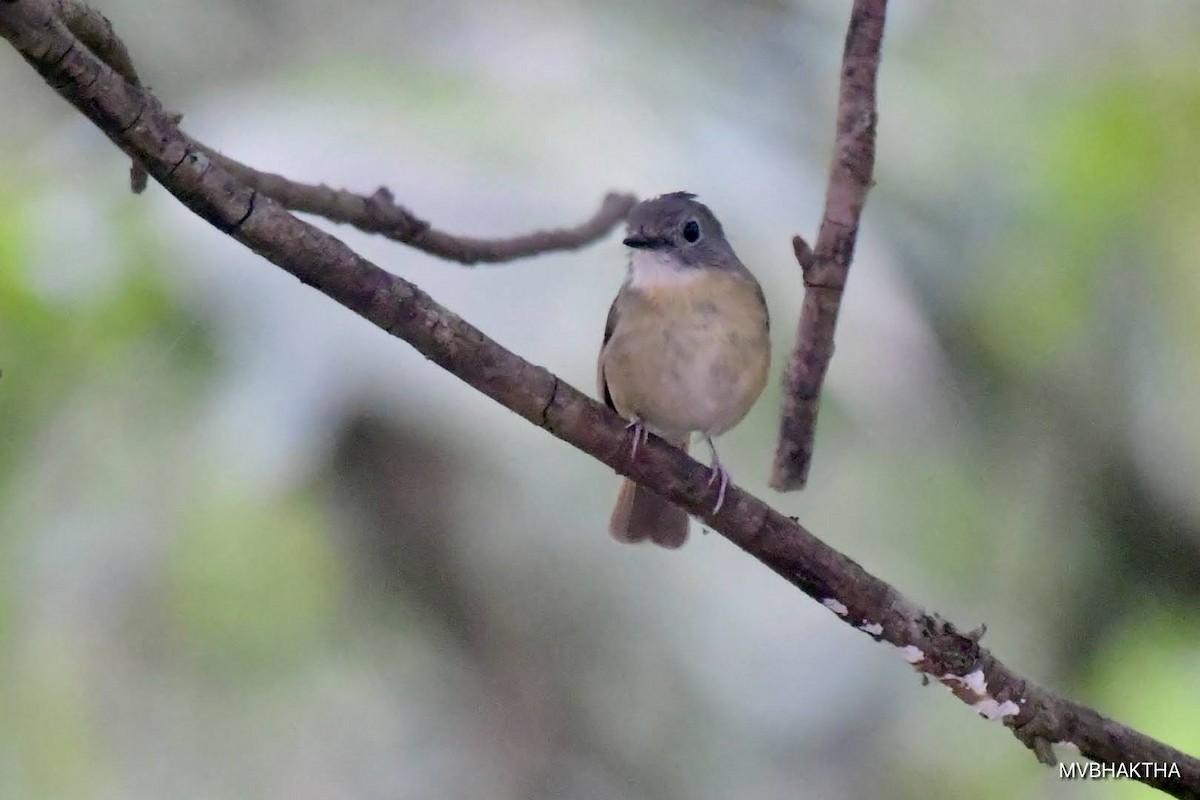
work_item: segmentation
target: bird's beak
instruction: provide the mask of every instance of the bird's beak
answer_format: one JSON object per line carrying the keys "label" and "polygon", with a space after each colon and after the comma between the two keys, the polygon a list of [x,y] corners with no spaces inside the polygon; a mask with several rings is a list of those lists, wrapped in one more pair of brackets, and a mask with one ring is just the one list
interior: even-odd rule
{"label": "bird's beak", "polygon": [[623,240],[624,245],[636,249],[653,249],[665,244],[664,240],[656,237],[641,235],[630,235]]}

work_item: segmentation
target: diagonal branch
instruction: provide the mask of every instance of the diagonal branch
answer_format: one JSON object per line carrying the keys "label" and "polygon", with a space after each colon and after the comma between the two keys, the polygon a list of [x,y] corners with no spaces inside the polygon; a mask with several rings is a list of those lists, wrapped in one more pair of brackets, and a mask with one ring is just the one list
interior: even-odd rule
{"label": "diagonal branch", "polygon": [[793,237],[794,250],[802,272],[805,290],[795,347],[784,372],[780,431],[770,486],[781,491],[804,488],[812,460],[821,389],[833,353],[836,322],[854,250],[861,215],[872,180],[877,115],[875,93],[887,0],[855,0],[845,43],[839,101],[835,147],[822,220],[815,248],[811,250],[800,236]]}
{"label": "diagonal branch", "polygon": [[1052,743],[1070,742],[1091,759],[1111,765],[1155,765],[1155,770],[1138,772],[1136,779],[1181,798],[1200,798],[1200,761],[1024,679],[978,644],[978,635],[960,633],[951,622],[924,611],[901,593],[752,495],[730,486],[723,510],[713,516],[707,468],[656,438],[629,460],[623,419],[545,370],[512,354],[409,282],[368,262],[336,238],[288,213],[280,203],[252,189],[218,164],[181,131],[144,88],[127,82],[82,46],[55,16],[47,0],[3,0],[0,4],[0,33],[65,97],[187,207],[231,237],[380,328],[404,340],[435,363],[534,424],[678,504],[856,628],[891,646],[920,672],[933,677],[986,718],[1002,720],[1043,761],[1053,761]]}

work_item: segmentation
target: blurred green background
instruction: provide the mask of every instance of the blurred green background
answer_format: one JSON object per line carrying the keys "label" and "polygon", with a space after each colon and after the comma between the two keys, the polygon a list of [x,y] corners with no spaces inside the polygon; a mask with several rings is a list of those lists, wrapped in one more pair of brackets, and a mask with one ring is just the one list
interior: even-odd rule
{"label": "blurred green background", "polygon": [[[1132,798],[1158,795],[1133,783],[1060,782],[1005,732],[972,712],[718,537],[697,535],[681,553],[615,545],[604,533],[616,476],[457,382],[415,353],[216,233],[154,185],[140,198],[127,192],[127,161],[4,45],[0,58],[0,286],[0,798]],[[987,622],[986,642],[1016,670],[1195,754],[1200,751],[1200,9],[1193,0],[935,3],[893,2],[881,74],[878,166],[838,335],[808,491],[780,496],[765,488],[778,417],[778,380],[721,449],[735,478],[922,603],[968,628]],[[396,2],[108,0],[100,5],[129,45],[144,79],[202,141],[262,169],[367,192],[384,183],[420,214],[451,231],[493,236],[583,220],[608,190],[699,192],[764,285],[775,322],[776,376],[792,343],[801,290],[789,236],[816,232],[827,167],[847,2]],[[335,230],[371,259],[411,279],[510,348],[591,392],[600,331],[627,259],[616,235],[582,252],[467,270],[340,227]]]}

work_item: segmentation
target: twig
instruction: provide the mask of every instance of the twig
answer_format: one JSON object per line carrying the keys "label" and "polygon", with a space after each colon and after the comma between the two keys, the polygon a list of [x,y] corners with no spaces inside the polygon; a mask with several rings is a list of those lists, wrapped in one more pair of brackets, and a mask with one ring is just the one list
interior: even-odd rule
{"label": "twig", "polygon": [[[463,264],[500,263],[550,252],[576,250],[601,239],[623,220],[638,198],[626,193],[609,193],[592,217],[575,227],[537,231],[514,237],[493,239],[459,236],[438,230],[394,200],[392,193],[384,186],[367,196],[321,185],[299,183],[280,175],[256,170],[197,143],[200,149],[245,184],[294,211],[309,213],[375,233],[441,258]],[[104,62],[133,85],[142,85],[126,47],[105,16],[78,0],[46,0],[49,7],[74,35]],[[130,173],[132,191],[139,193],[146,188],[147,173],[135,157]]]}
{"label": "twig", "polygon": [[481,239],[454,235],[432,228],[430,224],[396,202],[388,189],[381,187],[371,195],[360,195],[326,186],[299,183],[280,175],[259,171],[201,145],[200,150],[246,185],[275,200],[290,210],[315,214],[335,222],[349,224],[366,232],[379,234],[441,258],[464,264],[504,262],[548,252],[578,249],[603,237],[623,220],[637,199],[632,194],[609,193],[591,219],[573,228],[544,230],[506,239]]}
{"label": "twig", "polygon": [[1168,768],[1138,773],[1136,779],[1181,798],[1200,798],[1200,761],[1023,679],[949,622],[918,607],[897,590],[748,493],[730,486],[723,510],[713,516],[707,467],[657,439],[651,439],[634,460],[628,459],[624,420],[555,376],[508,351],[435,301],[413,284],[366,261],[333,236],[293,216],[278,203],[237,180],[184,135],[144,88],[127,83],[76,41],[54,15],[46,0],[0,3],[0,31],[51,84],[116,143],[146,166],[152,176],[199,216],[310,286],[399,338],[471,386],[559,438],[680,505],[850,624],[889,644],[921,673],[935,678],[986,718],[1001,719],[1041,760],[1053,759],[1052,743],[1071,742],[1088,758],[1108,764],[1156,764]]}
{"label": "twig", "polygon": [[770,486],[781,491],[803,488],[807,481],[812,458],[821,389],[833,352],[837,316],[851,263],[861,215],[872,180],[877,115],[875,93],[887,0],[855,0],[846,37],[841,78],[835,147],[825,201],[825,208],[816,245],[812,251],[799,235],[792,240],[806,289],[794,348],[784,373],[780,431]]}
{"label": "twig", "polygon": [[[101,59],[132,84],[140,85],[140,79],[124,44],[116,35],[110,21],[98,11],[77,0],[52,0],[52,8],[71,32]],[[136,158],[130,166],[130,185],[133,192],[137,195],[146,189],[148,175]]]}

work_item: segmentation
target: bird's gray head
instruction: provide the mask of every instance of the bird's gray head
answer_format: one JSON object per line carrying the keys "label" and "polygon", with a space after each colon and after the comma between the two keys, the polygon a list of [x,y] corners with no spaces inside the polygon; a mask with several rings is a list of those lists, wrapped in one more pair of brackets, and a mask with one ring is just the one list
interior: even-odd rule
{"label": "bird's gray head", "polygon": [[640,202],[631,209],[627,218],[627,234],[623,244],[634,249],[631,267],[634,273],[667,269],[690,270],[703,268],[745,270],[724,237],[721,225],[708,207],[694,199],[695,195],[685,192],[675,192]]}

